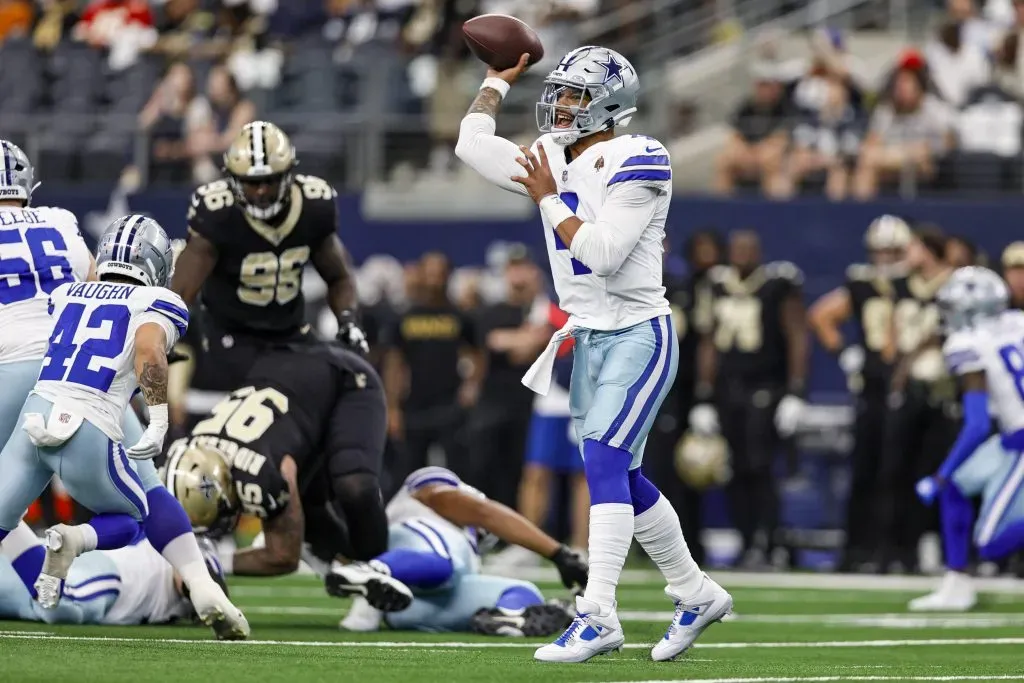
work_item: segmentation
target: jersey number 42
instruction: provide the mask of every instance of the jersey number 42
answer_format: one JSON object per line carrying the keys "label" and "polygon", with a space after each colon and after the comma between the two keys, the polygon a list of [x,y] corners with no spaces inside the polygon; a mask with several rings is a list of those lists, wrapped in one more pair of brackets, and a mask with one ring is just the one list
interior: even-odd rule
{"label": "jersey number 42", "polygon": [[112,360],[120,356],[124,349],[130,320],[130,311],[125,305],[104,304],[93,309],[83,327],[82,322],[86,308],[85,304],[71,302],[66,305],[55,325],[39,377],[40,380],[61,381],[78,384],[104,392],[108,391],[117,372],[116,368],[102,363],[102,359]]}

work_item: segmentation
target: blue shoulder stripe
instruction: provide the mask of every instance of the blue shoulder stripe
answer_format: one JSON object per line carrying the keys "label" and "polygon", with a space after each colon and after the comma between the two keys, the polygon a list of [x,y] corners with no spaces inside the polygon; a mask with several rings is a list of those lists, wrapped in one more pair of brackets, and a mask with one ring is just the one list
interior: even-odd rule
{"label": "blue shoulder stripe", "polygon": [[446,484],[457,488],[461,482],[457,475],[444,467],[431,467],[423,468],[412,473],[406,480],[405,485],[408,490],[413,491],[428,485],[437,483]]}
{"label": "blue shoulder stripe", "polygon": [[670,168],[665,170],[642,170],[622,171],[617,173],[609,180],[608,185],[624,182],[633,181],[666,181],[671,180],[672,176]]}
{"label": "blue shoulder stripe", "polygon": [[183,337],[186,333],[189,320],[189,315],[187,310],[169,302],[157,299],[153,302],[148,310],[162,314],[174,324],[178,331],[179,337]]}
{"label": "blue shoulder stripe", "polygon": [[963,365],[980,361],[980,356],[974,350],[966,349],[951,352],[946,355],[946,360],[947,364],[951,369],[955,369]]}
{"label": "blue shoulder stripe", "polygon": [[621,165],[622,168],[634,166],[670,166],[670,161],[668,155],[638,155],[626,159]]}

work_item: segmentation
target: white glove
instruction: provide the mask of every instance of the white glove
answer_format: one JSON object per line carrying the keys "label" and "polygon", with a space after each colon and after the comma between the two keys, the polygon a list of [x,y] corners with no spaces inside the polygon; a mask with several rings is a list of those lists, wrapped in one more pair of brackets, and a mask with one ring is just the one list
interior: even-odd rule
{"label": "white glove", "polygon": [[852,345],[845,348],[838,356],[838,364],[845,375],[849,376],[859,374],[864,366],[866,356],[863,348],[858,345]]}
{"label": "white glove", "polygon": [[786,395],[779,403],[774,418],[775,427],[779,435],[783,438],[787,438],[791,436],[795,433],[800,422],[806,405],[804,400],[794,395]]}
{"label": "white glove", "polygon": [[695,432],[702,435],[717,435],[720,431],[719,419],[716,408],[709,404],[698,404],[692,408],[689,414],[689,424],[691,429]]}
{"label": "white glove", "polygon": [[160,454],[162,450],[169,423],[168,414],[168,407],[166,403],[148,407],[150,421],[140,440],[125,452],[128,457],[137,460],[145,460],[154,458]]}

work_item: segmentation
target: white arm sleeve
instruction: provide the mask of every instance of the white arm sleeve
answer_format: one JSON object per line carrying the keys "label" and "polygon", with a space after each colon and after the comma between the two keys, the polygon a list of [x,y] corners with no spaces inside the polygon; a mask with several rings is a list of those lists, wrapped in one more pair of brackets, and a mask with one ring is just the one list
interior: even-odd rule
{"label": "white arm sleeve", "polygon": [[654,216],[656,209],[657,190],[651,187],[632,183],[621,183],[611,189],[595,222],[584,222],[573,238],[569,248],[572,255],[599,276],[608,277],[617,272],[637,243]]}
{"label": "white arm sleeve", "polygon": [[166,345],[165,352],[169,353],[178,340],[179,336],[178,331],[174,323],[162,314],[152,311],[147,311],[139,314],[135,317],[136,325],[136,331],[146,324],[156,324],[164,331],[166,339]]}
{"label": "white arm sleeve", "polygon": [[526,188],[521,184],[510,180],[511,177],[525,175],[527,171],[515,160],[523,155],[516,144],[506,139],[495,135],[496,123],[492,117],[481,113],[470,113],[463,118],[460,128],[460,133],[455,152],[460,159],[490,182],[506,190],[524,195],[528,194]]}

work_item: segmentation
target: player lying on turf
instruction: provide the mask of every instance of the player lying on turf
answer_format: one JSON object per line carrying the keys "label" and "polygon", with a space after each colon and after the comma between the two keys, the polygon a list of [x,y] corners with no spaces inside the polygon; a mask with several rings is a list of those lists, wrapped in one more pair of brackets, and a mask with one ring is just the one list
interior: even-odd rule
{"label": "player lying on turf", "polygon": [[586,585],[587,565],[580,555],[550,537],[512,509],[490,500],[445,468],[427,467],[412,473],[386,508],[390,524],[388,550],[369,562],[344,565],[335,564],[325,580],[329,592],[336,596],[359,595],[341,626],[353,631],[376,631],[382,622],[395,630],[448,631],[473,631],[489,635],[548,636],[565,629],[574,617],[564,605],[546,603],[537,586],[525,581],[480,574],[477,535],[482,531],[553,560],[566,588],[582,588]]}
{"label": "player lying on turf", "polygon": [[[63,595],[54,609],[44,609],[33,598],[32,587],[35,580],[22,572],[34,551],[43,549],[43,543],[26,524],[22,523],[8,537],[4,555],[0,555],[0,619],[42,622],[53,624],[85,624],[124,625],[159,624],[196,616],[188,589],[181,578],[143,536],[125,547],[113,550],[97,550],[84,553],[73,561],[69,570]],[[219,563],[212,549],[202,551],[208,574],[226,593],[227,589]]]}
{"label": "player lying on turf", "polygon": [[[1024,547],[1024,366],[1024,312],[1006,310],[1009,296],[1005,283],[993,271],[978,267],[968,267],[957,270],[937,294],[947,338],[943,350],[949,370],[960,378],[963,395],[964,422],[957,441],[937,473],[918,482],[916,492],[925,503],[940,502],[947,573],[938,591],[910,602],[911,610],[966,610],[972,608],[977,598],[965,572],[968,564],[973,516],[972,496],[982,495],[981,513],[974,528],[973,541],[982,560],[997,560]],[[992,414],[996,419],[1000,435],[989,439]]]}
{"label": "player lying on turf", "polygon": [[[211,410],[209,417],[195,424],[191,435],[170,445],[164,473],[167,488],[180,500],[198,533],[224,533],[234,528],[239,508],[263,520],[264,546],[240,550],[223,559],[226,572],[241,575],[280,575],[296,571],[306,539],[314,555],[328,564],[338,553],[356,560],[369,560],[387,549],[387,520],[378,481],[386,434],[386,403],[380,378],[365,359],[335,343],[306,341],[267,347],[253,361],[244,385]],[[231,472],[220,472],[226,459]]]}
{"label": "player lying on turf", "polygon": [[[31,202],[35,181],[34,169],[22,150],[8,141],[0,140],[6,173],[0,174],[0,220],[6,227],[5,259],[10,263],[21,284],[9,290],[0,310],[0,387],[0,443],[6,443],[16,429],[24,402],[34,387],[48,351],[53,322],[48,311],[48,297],[60,284],[97,279],[95,260],[80,235],[76,218],[69,212],[53,207],[33,207]],[[207,572],[187,515],[173,496],[163,487],[151,460],[137,460],[136,465],[149,512],[143,524],[148,539],[164,557],[184,578],[203,617],[217,611],[240,616]],[[127,258],[138,257],[144,247],[141,219],[113,240]],[[127,409],[122,420],[124,448],[131,449],[143,438],[144,430],[133,410]],[[24,560],[23,574],[37,576],[46,552],[39,547]],[[155,404],[148,412],[154,427],[166,421],[166,409]],[[131,224],[123,218],[117,222],[127,228]],[[219,618],[214,627],[223,630]]]}
{"label": "player lying on turf", "polygon": [[588,45],[569,52],[548,76],[537,110],[541,138],[527,148],[495,135],[497,113],[506,94],[529,63],[525,53],[514,68],[490,70],[461,125],[455,154],[489,181],[506,190],[529,196],[539,205],[559,305],[571,318],[523,379],[538,394],[547,392],[558,346],[569,336],[576,337],[569,399],[591,499],[588,553],[590,568],[586,592],[575,600],[579,616],[555,642],[537,650],[534,657],[542,661],[579,662],[622,648],[625,638],[616,611],[616,588],[634,535],[665,577],[676,611],[663,639],[651,650],[653,660],[670,660],[686,651],[707,627],[731,611],[732,596],[702,572],[689,551],[675,509],[641,471],[646,438],[677,372],[678,351],[663,280],[663,242],[673,186],[669,153],[659,141],[642,135],[615,135],[637,112],[638,76],[630,62],[613,50]]}

